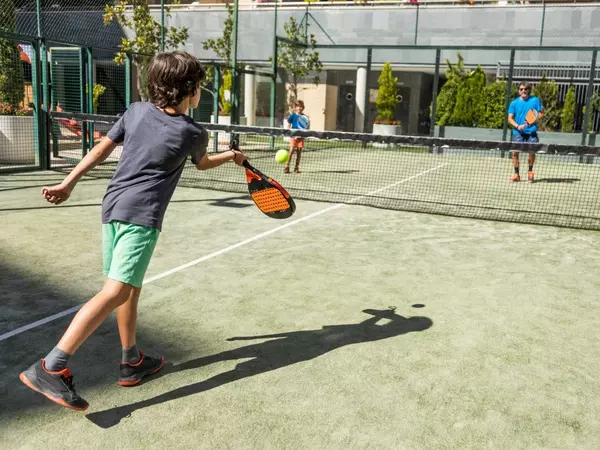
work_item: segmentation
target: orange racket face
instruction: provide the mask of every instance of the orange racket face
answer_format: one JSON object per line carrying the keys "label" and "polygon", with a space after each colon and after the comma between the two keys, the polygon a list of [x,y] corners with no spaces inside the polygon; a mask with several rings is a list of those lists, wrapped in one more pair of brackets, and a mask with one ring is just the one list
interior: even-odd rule
{"label": "orange racket face", "polygon": [[536,122],[538,117],[538,116],[537,112],[531,109],[531,110],[528,111],[525,118],[526,122],[530,125]]}
{"label": "orange racket face", "polygon": [[248,184],[248,188],[251,196],[257,207],[265,214],[272,218],[283,219],[290,217],[295,213],[295,204],[288,192],[275,181],[265,177],[247,167],[246,170],[246,176]]}
{"label": "orange racket face", "polygon": [[275,188],[267,188],[250,193],[255,203],[260,210],[265,213],[272,213],[289,209],[289,202],[281,192]]}

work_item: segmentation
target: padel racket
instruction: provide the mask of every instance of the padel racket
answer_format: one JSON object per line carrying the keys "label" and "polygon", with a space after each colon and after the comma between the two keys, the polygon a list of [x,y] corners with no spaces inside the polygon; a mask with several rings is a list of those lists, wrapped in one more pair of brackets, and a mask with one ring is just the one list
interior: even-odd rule
{"label": "padel racket", "polygon": [[532,125],[537,121],[539,113],[535,110],[534,109],[530,109],[527,113],[525,119],[527,125]]}
{"label": "padel racket", "polygon": [[[294,213],[296,209],[295,203],[290,195],[281,185],[252,166],[247,160],[243,164],[245,168],[249,192],[255,204],[263,213],[272,218],[281,219],[285,219],[291,217]],[[231,145],[231,149],[239,150],[237,141],[233,141]]]}

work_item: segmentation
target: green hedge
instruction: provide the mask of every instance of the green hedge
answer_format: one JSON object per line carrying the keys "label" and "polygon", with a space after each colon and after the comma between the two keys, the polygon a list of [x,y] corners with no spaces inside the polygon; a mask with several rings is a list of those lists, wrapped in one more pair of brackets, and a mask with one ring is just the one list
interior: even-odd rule
{"label": "green hedge", "polygon": [[[20,60],[20,52],[15,41],[0,38],[0,104],[6,105],[10,106],[12,111],[16,111],[23,100],[24,96],[24,76],[22,64]],[[16,31],[16,23],[15,8],[10,1],[0,9],[0,23],[3,29],[10,31]]]}
{"label": "green hedge", "polygon": [[[437,96],[436,126],[457,126],[501,129],[504,123],[506,112],[506,97],[507,82],[502,80],[487,80],[486,74],[480,66],[473,70],[466,70],[464,66],[464,60],[459,52],[457,64],[453,64],[447,59],[447,79]],[[577,107],[574,86],[570,86],[563,104],[559,101],[558,86],[554,80],[548,80],[544,75],[533,89],[533,94],[539,97],[544,107],[544,115],[539,125],[541,131],[557,131],[570,132],[574,131]],[[595,110],[600,110],[600,99],[592,102],[591,118]],[[511,89],[511,100],[519,94],[515,83]],[[593,99],[600,98],[597,94]]]}

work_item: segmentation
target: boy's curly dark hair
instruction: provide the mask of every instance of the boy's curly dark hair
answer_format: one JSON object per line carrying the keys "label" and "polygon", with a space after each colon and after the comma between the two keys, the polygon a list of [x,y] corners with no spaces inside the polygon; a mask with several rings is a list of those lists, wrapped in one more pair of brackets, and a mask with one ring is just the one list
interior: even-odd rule
{"label": "boy's curly dark hair", "polygon": [[199,62],[195,57],[188,53],[183,51],[176,51],[172,52],[165,52],[157,54],[151,61],[148,71],[148,86],[150,101],[157,106],[161,108],[174,107],[181,103],[186,96],[195,95],[200,83],[204,78],[205,74]]}

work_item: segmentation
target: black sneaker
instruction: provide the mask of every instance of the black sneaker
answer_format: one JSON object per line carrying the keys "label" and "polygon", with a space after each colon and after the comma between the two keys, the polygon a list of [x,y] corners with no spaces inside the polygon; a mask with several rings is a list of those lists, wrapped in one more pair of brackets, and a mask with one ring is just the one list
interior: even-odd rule
{"label": "black sneaker", "polygon": [[133,386],[141,382],[143,378],[159,371],[164,366],[164,357],[156,358],[146,356],[140,351],[141,359],[136,363],[121,362],[120,367],[120,377],[118,383],[122,386]]}
{"label": "black sneaker", "polygon": [[44,360],[42,359],[20,374],[20,380],[31,389],[44,395],[52,401],[60,405],[74,410],[81,411],[87,410],[89,404],[75,392],[73,381],[73,377],[68,368],[55,372],[46,371],[45,367]]}

